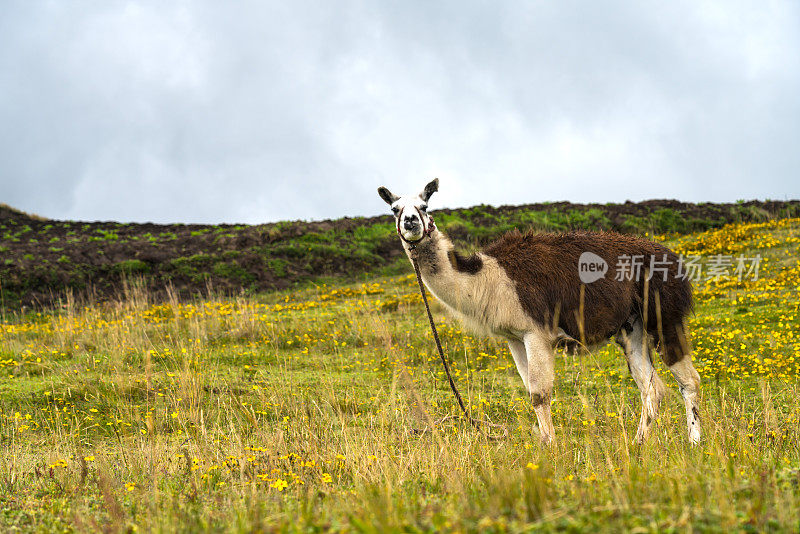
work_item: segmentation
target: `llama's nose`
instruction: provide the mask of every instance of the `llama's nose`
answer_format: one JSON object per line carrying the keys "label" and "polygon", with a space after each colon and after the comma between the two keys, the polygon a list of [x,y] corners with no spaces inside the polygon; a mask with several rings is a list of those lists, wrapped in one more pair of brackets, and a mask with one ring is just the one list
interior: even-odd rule
{"label": "llama's nose", "polygon": [[415,218],[409,217],[407,217],[404,222],[404,228],[407,230],[412,230],[417,224]]}

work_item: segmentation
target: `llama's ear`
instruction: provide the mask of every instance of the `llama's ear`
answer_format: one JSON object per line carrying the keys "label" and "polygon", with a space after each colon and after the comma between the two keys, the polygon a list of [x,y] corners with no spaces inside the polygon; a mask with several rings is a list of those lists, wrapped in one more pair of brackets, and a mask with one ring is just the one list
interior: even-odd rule
{"label": "llama's ear", "polygon": [[391,205],[401,197],[395,195],[389,191],[386,187],[379,187],[378,192],[380,196],[387,204]]}
{"label": "llama's ear", "polygon": [[423,201],[427,202],[432,195],[434,193],[438,191],[439,182],[438,178],[436,178],[426,185],[422,193],[420,193],[420,197]]}

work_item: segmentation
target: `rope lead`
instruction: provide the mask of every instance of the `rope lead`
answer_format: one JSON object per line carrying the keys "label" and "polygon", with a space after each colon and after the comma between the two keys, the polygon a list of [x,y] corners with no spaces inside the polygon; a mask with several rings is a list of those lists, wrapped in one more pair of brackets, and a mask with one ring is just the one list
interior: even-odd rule
{"label": "rope lead", "polygon": [[476,429],[480,429],[480,424],[471,415],[466,408],[461,396],[451,375],[447,361],[444,355],[442,347],[429,305],[421,277],[420,270],[416,258],[412,257],[411,260],[414,267],[417,280],[420,290],[436,345],[449,382],[450,387],[454,394],[461,409],[465,416]]}

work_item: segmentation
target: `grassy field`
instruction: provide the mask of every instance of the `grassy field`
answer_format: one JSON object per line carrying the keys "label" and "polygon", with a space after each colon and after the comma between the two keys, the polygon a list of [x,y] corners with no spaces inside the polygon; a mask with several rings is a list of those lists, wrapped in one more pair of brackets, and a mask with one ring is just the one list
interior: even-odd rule
{"label": "grassy field", "polygon": [[736,224],[699,234],[657,237],[684,254],[762,256],[758,279],[725,277],[696,284],[696,313],[691,320],[695,362],[703,381],[704,442],[694,449],[688,445],[682,402],[669,372],[661,373],[670,390],[650,440],[643,446],[631,445],[641,404],[620,350],[610,345],[584,356],[558,354],[553,413],[558,442],[550,449],[540,447],[534,415],[506,346],[499,341],[474,337],[434,309],[442,338],[463,395],[477,416],[490,418],[507,431],[478,432],[460,419],[437,358],[413,275],[376,279],[363,284],[318,287],[237,298],[208,297],[191,302],[152,303],[147,292],[132,282],[121,302],[83,307],[67,300],[54,312],[5,315],[0,323],[0,528],[4,531],[320,531],[521,531],[525,530],[684,531],[797,531],[800,526],[800,430],[799,377],[800,218],[755,224]]}

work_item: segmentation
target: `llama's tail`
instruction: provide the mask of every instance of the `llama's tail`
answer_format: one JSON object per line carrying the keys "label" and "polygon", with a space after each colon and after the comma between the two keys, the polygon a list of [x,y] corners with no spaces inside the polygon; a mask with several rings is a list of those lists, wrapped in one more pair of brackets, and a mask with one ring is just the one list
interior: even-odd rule
{"label": "llama's tail", "polygon": [[640,294],[644,297],[646,288],[647,314],[644,313],[644,301],[640,305],[641,315],[646,321],[646,328],[662,355],[666,363],[670,365],[682,359],[684,355],[689,353],[688,336],[685,323],[693,308],[693,292],[691,282],[682,269],[679,257],[673,252],[660,245],[656,245],[656,253],[660,259],[667,254],[667,265],[666,274],[662,271],[652,274],[649,280],[640,281]]}

